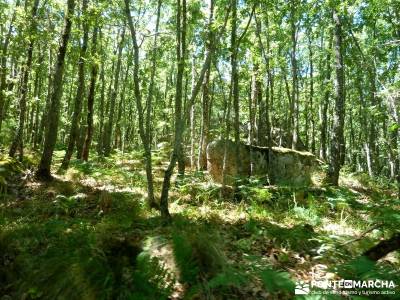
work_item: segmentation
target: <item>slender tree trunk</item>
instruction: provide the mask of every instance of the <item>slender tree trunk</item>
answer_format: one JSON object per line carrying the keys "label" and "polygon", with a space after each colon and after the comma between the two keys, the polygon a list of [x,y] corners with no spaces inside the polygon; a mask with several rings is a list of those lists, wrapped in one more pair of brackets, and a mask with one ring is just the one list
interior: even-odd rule
{"label": "slender tree trunk", "polygon": [[[185,169],[185,156],[183,143],[184,143],[183,135],[184,137],[185,117],[189,114],[185,113],[187,107],[183,104],[181,109],[179,109],[184,111],[179,112],[180,116],[180,131],[182,136],[181,141],[177,146],[178,147],[177,151],[178,173],[178,179],[182,179],[184,177]],[[186,0],[183,0],[182,11],[182,25],[181,29],[182,31],[181,50],[182,60],[182,64],[185,65],[186,55],[186,31],[187,23]],[[185,66],[181,72],[185,73]],[[182,88],[183,86],[183,74],[182,76]],[[186,99],[182,96],[179,96],[183,99]],[[183,88],[182,90],[180,93],[183,93]]]}
{"label": "slender tree trunk", "polygon": [[[33,149],[37,149],[37,143],[39,131],[40,123],[40,112],[43,108],[41,104],[41,100],[40,99],[42,94],[43,80],[42,68],[39,68],[39,70],[37,76],[40,76],[39,80],[37,93],[35,95],[37,98],[35,106],[36,109],[35,114],[35,118],[33,127],[32,138],[32,143]],[[43,59],[44,54],[41,58]]]}
{"label": "slender tree trunk", "polygon": [[9,27],[4,42],[2,46],[0,74],[0,131],[1,133],[2,123],[5,116],[5,104],[6,98],[7,82],[6,80],[8,72],[7,64],[8,52],[9,43],[12,36],[16,14],[17,9],[20,5],[20,0],[17,0],[15,6],[11,19]]}
{"label": "slender tree trunk", "polygon": [[238,174],[242,174],[241,173],[242,168],[239,148],[240,150],[240,123],[239,116],[240,112],[239,107],[239,82],[237,60],[237,23],[237,0],[232,0],[232,16],[231,23],[232,21],[231,40],[231,86],[233,103],[234,117],[234,129],[235,151],[235,160],[237,168]]}
{"label": "slender tree trunk", "polygon": [[[257,110],[257,106],[259,98],[258,96],[259,92],[258,71],[259,67],[257,62],[253,66],[253,70],[252,79],[250,84],[249,95],[249,121],[250,119],[249,129],[248,144],[252,146],[255,142],[256,122]],[[254,156],[253,152],[251,147],[250,152],[250,174],[253,175],[255,167]]]}
{"label": "slender tree trunk", "polygon": [[87,116],[86,118],[87,126],[84,145],[82,154],[82,158],[84,161],[88,161],[89,157],[90,148],[93,136],[93,132],[94,130],[93,126],[94,108],[95,92],[99,66],[96,60],[97,54],[97,43],[98,29],[98,25],[96,25],[93,31],[92,40],[91,58],[92,57],[91,77],[88,96],[87,101]]}
{"label": "slender tree trunk", "polygon": [[15,154],[18,147],[19,150],[21,162],[23,158],[23,133],[25,124],[25,120],[27,105],[28,82],[31,70],[32,65],[34,42],[34,33],[36,29],[36,19],[39,4],[39,0],[35,0],[32,7],[31,16],[31,22],[29,26],[29,33],[30,37],[28,46],[27,55],[26,65],[24,67],[21,89],[21,94],[19,104],[19,122],[18,127],[14,135],[14,138],[9,151],[9,156],[13,158]]}
{"label": "slender tree trunk", "polygon": [[253,97],[257,98],[259,109],[258,129],[257,134],[257,144],[261,146],[268,146],[268,140],[270,128],[269,127],[269,113],[269,79],[270,74],[269,65],[269,59],[267,55],[264,50],[262,43],[261,36],[262,25],[260,21],[256,18],[256,33],[258,41],[258,51],[260,55],[264,58],[266,65],[268,77],[267,81],[266,94],[266,102],[263,101],[261,76],[258,63],[254,66],[253,77]]}
{"label": "slender tree trunk", "polygon": [[340,152],[342,151],[344,142],[344,128],[345,106],[345,82],[343,53],[342,30],[341,20],[335,9],[333,9],[333,20],[335,27],[334,33],[335,39],[335,69],[336,73],[335,82],[335,110],[334,108],[331,148],[328,176],[328,182],[333,185],[338,186],[339,174],[341,166],[341,157],[345,154]]}
{"label": "slender tree trunk", "polygon": [[[196,107],[195,103],[191,103],[190,106],[190,113],[189,117],[190,125],[190,157],[191,169],[194,170],[196,165],[195,160],[195,155],[196,123],[195,115],[196,113]],[[195,83],[196,70],[195,69],[196,62],[195,61],[195,55],[193,55],[192,58],[191,80],[191,90],[193,90]],[[197,166],[199,170],[200,162],[200,154],[202,150],[201,147],[201,143],[199,143],[198,148],[198,155]]]}
{"label": "slender tree trunk", "polygon": [[295,0],[292,0],[290,4],[291,8],[291,39],[292,43],[291,60],[292,82],[290,109],[289,115],[290,117],[289,127],[290,137],[290,141],[292,149],[296,149],[297,145],[298,137],[298,119],[297,115],[298,107],[297,91],[298,87],[297,70],[297,64],[296,53],[297,43],[296,12],[296,7]]}
{"label": "slender tree trunk", "polygon": [[331,94],[330,89],[328,84],[331,80],[331,54],[332,34],[329,39],[328,48],[328,52],[326,58],[326,63],[325,74],[324,79],[322,85],[325,90],[323,100],[322,98],[322,103],[320,107],[320,156],[322,160],[327,160],[327,137],[328,121],[327,123],[328,118],[327,114],[328,110],[330,94]]}
{"label": "slender tree trunk", "polygon": [[311,115],[310,117],[311,119],[311,151],[314,155],[316,151],[315,131],[315,127],[314,108],[314,68],[313,59],[312,38],[312,30],[309,35],[308,42],[309,53],[310,73],[309,72],[310,80],[310,84],[309,99]]}
{"label": "slender tree trunk", "polygon": [[[370,150],[371,173],[370,176],[372,176],[378,169],[378,159],[377,146],[376,148],[377,142],[377,123],[374,116],[369,117],[369,131],[368,142]],[[368,79],[370,83],[370,90],[369,94],[370,102],[370,107],[378,108],[377,104],[376,91],[376,72],[374,67],[370,67],[370,69],[368,72]]]}
{"label": "slender tree trunk", "polygon": [[[46,122],[48,118],[48,113],[50,109],[51,102],[52,82],[52,72],[53,58],[53,54],[51,48],[52,47],[49,47],[48,52],[48,66],[47,87],[47,93],[44,111],[42,112],[40,124],[38,135],[36,142],[36,145],[40,145],[41,146],[43,142],[43,137],[45,130],[46,126]],[[48,21],[50,29],[52,29],[53,24],[51,21],[49,16]]]}
{"label": "slender tree trunk", "polygon": [[116,121],[114,139],[114,148],[121,148],[122,132],[121,120],[122,118],[122,111],[124,107],[126,87],[128,83],[128,78],[129,72],[131,65],[131,54],[129,54],[128,62],[126,67],[122,88],[120,95],[120,100],[118,104],[117,118]]}
{"label": "slender tree trunk", "polygon": [[[68,144],[66,152],[61,165],[61,169],[67,169],[74,150],[75,146],[78,141],[79,135],[79,123],[81,116],[82,106],[84,101],[83,100],[85,96],[85,69],[86,55],[88,44],[89,27],[87,21],[84,21],[83,26],[83,41],[81,46],[79,59],[78,62],[78,80],[76,93],[74,101],[74,107],[69,135]],[[88,4],[88,0],[83,0],[82,5],[82,14],[83,18],[86,18],[86,12]]]}
{"label": "slender tree trunk", "polygon": [[122,52],[124,44],[125,36],[125,23],[122,30],[120,42],[118,48],[118,55],[116,67],[115,74],[114,84],[111,93],[109,111],[109,116],[106,124],[104,130],[104,143],[103,148],[104,156],[109,156],[111,152],[111,148],[112,132],[114,124],[114,118],[116,102],[119,86],[119,80],[122,61]]}
{"label": "slender tree trunk", "polygon": [[53,80],[53,86],[48,115],[48,124],[46,128],[44,147],[40,162],[36,172],[36,176],[43,179],[51,179],[51,174],[50,170],[52,161],[53,153],[57,138],[60,108],[60,103],[62,94],[63,84],[64,66],[68,43],[70,35],[75,4],[75,0],[67,0],[67,12],[65,16],[65,22],[61,39]]}
{"label": "slender tree trunk", "polygon": [[388,98],[389,105],[389,109],[391,113],[392,120],[398,127],[392,130],[391,137],[391,151],[393,154],[393,165],[392,169],[393,169],[394,178],[397,182],[398,194],[399,199],[400,197],[400,128],[399,130],[400,124],[400,114],[398,106],[396,102],[395,96],[389,95]]}
{"label": "slender tree trunk", "polygon": [[[31,112],[30,123],[27,132],[27,139],[33,147],[34,145],[35,137],[37,133],[38,118],[40,109],[40,98],[42,83],[42,71],[41,64],[36,71],[33,96],[34,100],[31,106]],[[38,50],[40,54],[39,57],[39,61],[43,61],[43,54],[41,51],[40,47],[38,47]]]}
{"label": "slender tree trunk", "polygon": [[173,151],[171,157],[170,162],[165,172],[160,202],[160,208],[162,217],[166,220],[170,220],[170,216],[168,208],[168,195],[170,186],[170,182],[176,162],[179,156],[179,151],[181,150],[181,146],[183,134],[182,105],[182,98],[183,76],[185,65],[186,39],[186,0],[177,0],[177,64],[178,62],[176,81],[175,104],[175,134]]}
{"label": "slender tree trunk", "polygon": [[[175,122],[175,132],[174,149],[171,156],[170,162],[165,172],[160,202],[160,208],[162,216],[168,221],[170,218],[168,207],[168,195],[170,186],[170,182],[177,159],[177,157],[184,130],[184,123],[181,117],[182,115],[181,111],[182,101],[182,81],[185,62],[185,56],[181,54],[186,51],[185,41],[186,41],[186,22],[183,22],[183,28],[181,31],[180,10],[180,0],[178,0],[177,33],[177,40],[178,74],[177,79],[181,77],[180,82],[177,80],[175,98]],[[211,53],[216,49],[212,47],[212,51],[205,58],[197,81],[193,89],[192,89],[188,107],[192,104],[198,94],[206,72],[211,62]],[[228,10],[224,24],[224,26],[220,28],[219,35],[225,29],[229,14],[229,10]],[[186,1],[183,0],[183,14],[186,15]],[[186,17],[182,19],[185,21]],[[177,112],[177,107],[178,109],[178,115]],[[217,37],[216,41],[218,41]]]}
{"label": "slender tree trunk", "polygon": [[[266,146],[270,149],[272,148],[272,130],[270,114],[272,111],[274,99],[274,83],[273,74],[270,67],[270,46],[269,25],[269,20],[268,13],[266,13],[265,23],[266,25],[267,38],[266,51],[265,50],[262,41],[261,37],[262,25],[260,21],[256,18],[256,34],[258,39],[259,49],[260,54],[263,56],[266,65],[267,73],[267,82],[265,92],[265,105],[263,105],[262,91],[262,87],[260,78],[258,78],[259,74],[257,76],[258,93],[260,112],[259,128],[258,141],[259,145]],[[267,163],[271,162],[271,151],[268,151],[268,159]],[[269,165],[268,168],[268,175],[269,178]]]}
{"label": "slender tree trunk", "polygon": [[[81,117],[79,122],[78,131],[78,136],[76,140],[76,159],[81,160],[82,158],[83,149],[86,133],[87,128],[85,120],[84,121],[81,115]],[[83,112],[80,114],[83,115],[83,116],[87,115],[87,99],[86,97],[82,100],[84,101],[83,106]]]}
{"label": "slender tree trunk", "polygon": [[[206,72],[202,86],[202,121],[201,144],[199,156],[199,170],[207,170],[207,162],[206,149],[209,142],[210,120],[209,112],[210,108],[210,96],[209,87],[210,83],[211,63]],[[205,56],[210,55],[211,50],[214,39],[212,25],[213,27],[214,4],[214,0],[209,0],[208,31],[208,37],[206,43]]]}
{"label": "slender tree trunk", "polygon": [[104,67],[105,69],[104,63],[102,63],[100,75],[101,83],[100,101],[99,106],[99,129],[97,149],[98,154],[101,155],[103,154],[103,140],[104,120],[104,108],[106,83],[105,78],[105,72]]}
{"label": "slender tree trunk", "polygon": [[[151,154],[151,129],[150,122],[154,89],[154,81],[156,70],[156,64],[158,40],[157,41],[162,1],[158,0],[157,10],[156,31],[153,42],[152,57],[152,65],[149,89],[146,105],[147,109],[146,118],[144,118],[144,113],[142,103],[142,95],[140,90],[139,71],[140,67],[139,62],[139,46],[137,42],[136,29],[134,26],[130,11],[129,0],[125,0],[125,10],[131,34],[134,50],[134,91],[139,121],[139,133],[144,147],[145,157],[146,171],[148,194],[148,203],[150,207],[157,207],[154,196]],[[166,212],[168,213],[162,212],[165,216],[169,216],[168,209],[167,207]],[[179,2],[178,4],[178,10],[179,8]]]}

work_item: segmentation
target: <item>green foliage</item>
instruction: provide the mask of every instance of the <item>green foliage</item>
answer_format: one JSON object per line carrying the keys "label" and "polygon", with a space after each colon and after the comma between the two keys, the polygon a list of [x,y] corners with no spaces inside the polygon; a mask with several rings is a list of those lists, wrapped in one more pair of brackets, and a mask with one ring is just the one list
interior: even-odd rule
{"label": "green foliage", "polygon": [[[114,241],[107,236],[100,236],[91,230],[90,224],[79,223],[69,224],[62,221],[52,221],[39,227],[26,229],[1,236],[0,246],[9,248],[19,244],[13,264],[15,270],[22,270],[14,280],[20,296],[27,291],[32,300],[38,297],[42,299],[56,299],[61,295],[61,299],[166,299],[170,292],[170,287],[167,281],[168,276],[157,260],[140,253],[140,248],[123,242]],[[27,234],[34,234],[34,238],[27,240]],[[40,249],[43,242],[47,244],[44,251]],[[38,251],[35,256],[31,256],[30,251]],[[21,242],[16,244],[15,237]],[[21,244],[29,241],[29,244]]]}
{"label": "green foliage", "polygon": [[260,187],[245,186],[245,187],[242,186],[241,192],[243,199],[248,200],[252,203],[253,202],[260,204],[267,202],[271,199],[272,195],[270,193],[266,188]]}
{"label": "green foliage", "polygon": [[[374,262],[363,256],[350,260],[347,262],[338,266],[334,270],[343,278],[350,278],[353,280],[376,280],[393,281],[396,285],[395,293],[399,293],[399,288],[396,283],[400,280],[400,276],[399,272],[390,268],[390,265],[384,263],[382,264],[378,264]],[[387,295],[387,299],[396,299],[399,297],[396,295]],[[382,288],[383,291],[386,288]]]}
{"label": "green foliage", "polygon": [[57,214],[61,213],[62,214],[69,215],[69,216],[73,215],[77,207],[77,201],[76,197],[72,196],[68,197],[61,195],[57,195],[54,201],[53,202],[55,205]]}
{"label": "green foliage", "polygon": [[198,276],[200,271],[196,261],[196,259],[193,255],[193,250],[191,245],[189,241],[182,236],[176,234],[173,236],[174,252],[175,260],[179,267],[181,274],[181,279],[185,282],[193,283],[196,282]]}
{"label": "green foliage", "polygon": [[[203,175],[196,175],[187,177],[179,183],[178,189],[181,195],[184,196],[188,195],[193,203],[199,204],[204,203],[208,203],[213,200],[217,200],[219,197],[220,188],[218,186],[211,184],[205,184]],[[202,182],[199,180],[203,180]]]}
{"label": "green foliage", "polygon": [[311,208],[306,208],[299,206],[297,206],[292,209],[292,216],[296,219],[307,223],[313,226],[315,226],[320,225],[321,221],[321,219],[318,214],[318,213],[315,209]]}
{"label": "green foliage", "polygon": [[260,276],[263,283],[267,289],[268,291],[273,292],[280,291],[284,291],[288,293],[292,293],[294,290],[295,286],[288,273],[283,272],[279,272],[271,269],[266,269],[262,271],[261,270]]}
{"label": "green foliage", "polygon": [[190,284],[195,283],[202,278],[208,278],[212,277],[224,269],[225,260],[218,246],[219,244],[217,238],[210,233],[193,228],[193,231],[189,230],[184,232],[175,232],[173,236],[173,246],[175,258],[181,272],[182,280]]}

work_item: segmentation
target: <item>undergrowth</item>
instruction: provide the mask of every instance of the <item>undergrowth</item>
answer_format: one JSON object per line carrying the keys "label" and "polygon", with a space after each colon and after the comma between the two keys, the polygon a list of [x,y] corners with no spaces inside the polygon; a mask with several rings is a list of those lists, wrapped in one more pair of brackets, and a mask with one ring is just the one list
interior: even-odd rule
{"label": "undergrowth", "polygon": [[[315,189],[265,187],[262,180],[251,178],[239,187],[237,199],[225,199],[220,186],[212,183],[205,173],[199,172],[190,173],[172,187],[170,208],[174,219],[172,226],[164,226],[157,212],[146,207],[146,184],[142,171],[142,157],[140,153],[125,154],[117,153],[110,158],[93,158],[92,162],[71,161],[71,168],[63,174],[59,173],[52,183],[41,183],[26,175],[36,159],[34,155],[21,164],[8,159],[0,159],[0,184],[3,183],[0,205],[0,294],[18,299],[292,299],[296,280],[310,280],[314,275],[322,279],[329,272],[335,278],[367,279],[372,278],[390,279],[399,282],[399,255],[395,252],[376,264],[363,259],[360,254],[383,238],[389,237],[399,229],[400,201],[395,197],[390,183],[372,180],[364,175],[342,174],[343,183],[340,188],[322,187]],[[155,174],[162,174],[164,154],[155,152]],[[152,236],[162,241],[153,247],[146,247],[146,241]],[[56,154],[56,165],[61,162],[62,152]],[[160,189],[161,181],[156,175],[155,188]],[[315,272],[320,267],[324,272]]]}

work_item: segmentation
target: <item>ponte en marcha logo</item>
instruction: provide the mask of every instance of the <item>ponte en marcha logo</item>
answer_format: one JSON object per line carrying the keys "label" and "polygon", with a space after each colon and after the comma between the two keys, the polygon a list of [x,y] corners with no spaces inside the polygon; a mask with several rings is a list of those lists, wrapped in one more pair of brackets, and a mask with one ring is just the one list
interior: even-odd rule
{"label": "ponte en marcha logo", "polygon": [[346,294],[363,295],[384,294],[393,295],[397,293],[395,289],[397,286],[394,281],[390,280],[354,280],[342,279],[340,280],[312,280],[308,282],[300,281],[296,283],[295,292],[296,295],[319,294]]}

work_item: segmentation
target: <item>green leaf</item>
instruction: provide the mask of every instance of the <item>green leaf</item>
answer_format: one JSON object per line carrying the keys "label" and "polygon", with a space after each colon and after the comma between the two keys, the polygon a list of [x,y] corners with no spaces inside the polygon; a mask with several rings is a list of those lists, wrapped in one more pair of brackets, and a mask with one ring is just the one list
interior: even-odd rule
{"label": "green leaf", "polygon": [[295,287],[295,285],[291,279],[290,278],[288,273],[284,272],[277,271],[270,269],[266,269],[261,272],[260,276],[263,283],[267,290],[271,292],[280,291],[284,291],[293,292]]}

